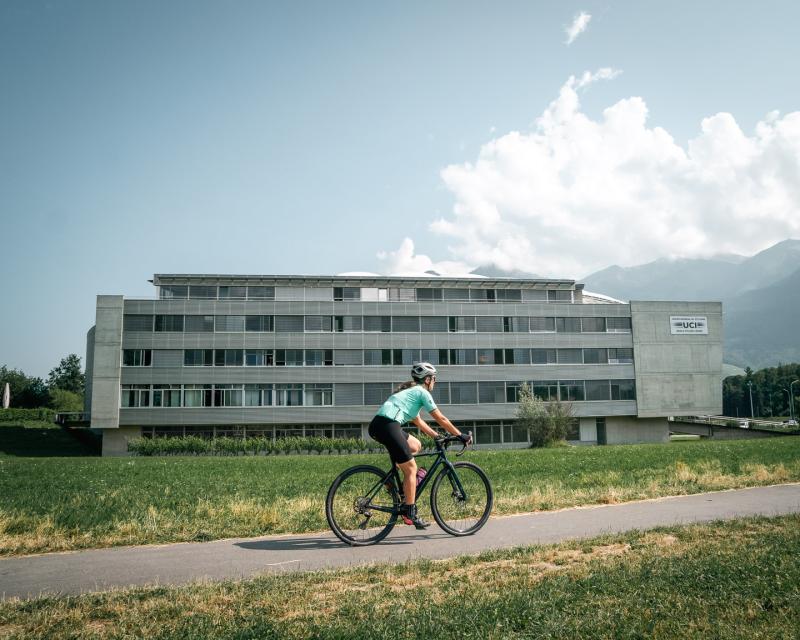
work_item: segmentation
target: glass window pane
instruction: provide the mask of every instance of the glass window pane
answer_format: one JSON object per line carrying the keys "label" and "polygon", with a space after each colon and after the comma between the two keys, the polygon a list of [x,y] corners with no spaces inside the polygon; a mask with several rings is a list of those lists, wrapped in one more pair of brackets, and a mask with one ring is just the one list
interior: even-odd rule
{"label": "glass window pane", "polygon": [[148,315],[126,314],[123,317],[123,331],[136,331],[153,332],[153,315]]}
{"label": "glass window pane", "polygon": [[217,286],[208,285],[191,285],[189,291],[189,297],[193,299],[217,299]]}
{"label": "glass window pane", "polygon": [[364,316],[363,321],[363,330],[366,332],[391,332],[391,316]]}
{"label": "glass window pane", "polygon": [[503,332],[503,318],[500,316],[477,316],[476,321],[476,327],[478,332]]}
{"label": "glass window pane", "polygon": [[626,333],[631,333],[631,319],[628,317],[606,317],[607,332]]}
{"label": "glass window pane", "polygon": [[247,286],[219,286],[219,299],[245,299],[247,296]]}
{"label": "glass window pane", "polygon": [[446,316],[423,316],[420,318],[421,324],[421,332],[448,332],[448,320]]}
{"label": "glass window pane", "polygon": [[417,301],[423,302],[424,301],[435,301],[442,300],[443,297],[441,289],[423,288],[417,288],[416,293]]}
{"label": "glass window pane", "polygon": [[275,290],[273,286],[248,286],[247,291],[248,298],[252,300],[258,299],[265,300],[274,300],[275,296]]}
{"label": "glass window pane", "polygon": [[442,291],[443,295],[443,299],[447,301],[470,301],[469,288],[444,288]]}
{"label": "glass window pane", "polygon": [[558,349],[557,352],[558,364],[582,364],[583,362],[581,349]]}
{"label": "glass window pane", "polygon": [[557,332],[572,333],[581,333],[581,318],[565,317],[558,317],[556,320],[556,328]]}
{"label": "glass window pane", "polygon": [[472,365],[476,364],[476,349],[451,349],[449,352],[450,365]]}
{"label": "glass window pane", "polygon": [[530,317],[530,332],[555,332],[555,318],[551,317]]}
{"label": "glass window pane", "polygon": [[451,404],[473,404],[477,403],[477,384],[473,382],[451,382],[450,384]]}
{"label": "glass window pane", "polygon": [[608,351],[608,363],[613,364],[622,364],[633,363],[633,350],[630,348],[610,348]]}
{"label": "glass window pane", "polygon": [[479,403],[503,403],[506,401],[505,382],[492,382],[482,382],[478,383],[479,393]]}
{"label": "glass window pane", "polygon": [[214,332],[214,316],[210,315],[187,315],[185,318],[185,332]]}
{"label": "glass window pane", "polygon": [[591,401],[595,401],[610,400],[610,389],[608,380],[588,380],[585,382],[586,400]]}
{"label": "glass window pane", "polygon": [[449,332],[475,332],[476,329],[475,316],[449,316]]}
{"label": "glass window pane", "polygon": [[606,364],[608,360],[607,350],[599,348],[597,349],[583,349],[583,360],[585,364]]}
{"label": "glass window pane", "polygon": [[215,328],[216,332],[243,332],[245,327],[245,316],[241,315],[217,315],[215,321]]}
{"label": "glass window pane", "polygon": [[532,349],[531,355],[532,359],[532,364],[555,364],[557,361],[555,349]]}
{"label": "glass window pane", "polygon": [[302,333],[304,330],[304,318],[301,314],[294,316],[275,316],[275,332],[293,332]]}
{"label": "glass window pane", "polygon": [[635,400],[635,382],[632,380],[610,380],[611,398],[613,400]]}
{"label": "glass window pane", "polygon": [[392,384],[387,382],[388,383],[366,383],[364,386],[364,402],[365,406],[380,405],[392,394]]}
{"label": "glass window pane", "polygon": [[188,296],[188,285],[163,285],[159,287],[159,297],[162,299],[186,299]]}
{"label": "glass window pane", "polygon": [[529,332],[530,323],[528,317],[503,317],[503,332]]}
{"label": "glass window pane", "polygon": [[548,301],[551,302],[569,303],[572,302],[572,290],[548,290]]}
{"label": "glass window pane", "polygon": [[323,316],[315,315],[313,316],[305,316],[305,331],[310,332],[332,332],[333,322],[332,316]]}
{"label": "glass window pane", "polygon": [[606,325],[605,318],[601,317],[594,317],[588,318],[582,318],[582,332],[606,332]]}
{"label": "glass window pane", "polygon": [[584,391],[584,382],[576,380],[559,381],[559,396],[561,401],[583,401],[585,396]]}
{"label": "glass window pane", "polygon": [[497,301],[512,302],[521,302],[522,297],[521,290],[517,289],[498,289],[495,291],[496,299]]}
{"label": "glass window pane", "polygon": [[183,323],[184,319],[183,315],[155,315],[155,332],[183,332]]}
{"label": "glass window pane", "polygon": [[418,316],[392,316],[392,332],[420,332],[420,321]]}

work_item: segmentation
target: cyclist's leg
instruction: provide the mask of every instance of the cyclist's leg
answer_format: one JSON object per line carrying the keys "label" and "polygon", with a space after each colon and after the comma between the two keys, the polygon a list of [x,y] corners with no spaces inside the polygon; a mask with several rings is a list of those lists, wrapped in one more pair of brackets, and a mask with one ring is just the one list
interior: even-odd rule
{"label": "cyclist's leg", "polygon": [[412,435],[408,434],[407,442],[411,453],[415,455],[421,451],[422,447],[421,441]]}
{"label": "cyclist's leg", "polygon": [[416,477],[417,467],[415,459],[413,457],[406,462],[397,465],[403,473],[403,488],[405,499],[405,504],[412,505],[415,503],[416,493]]}

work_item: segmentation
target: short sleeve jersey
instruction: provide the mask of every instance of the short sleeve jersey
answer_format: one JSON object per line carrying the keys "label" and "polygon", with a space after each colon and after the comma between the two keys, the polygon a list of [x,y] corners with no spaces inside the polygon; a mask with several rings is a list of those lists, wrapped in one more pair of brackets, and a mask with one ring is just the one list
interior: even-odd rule
{"label": "short sleeve jersey", "polygon": [[437,407],[430,393],[424,387],[417,385],[401,391],[390,396],[378,410],[378,415],[386,417],[402,424],[409,422],[418,416],[421,409],[424,408],[429,412],[436,411]]}

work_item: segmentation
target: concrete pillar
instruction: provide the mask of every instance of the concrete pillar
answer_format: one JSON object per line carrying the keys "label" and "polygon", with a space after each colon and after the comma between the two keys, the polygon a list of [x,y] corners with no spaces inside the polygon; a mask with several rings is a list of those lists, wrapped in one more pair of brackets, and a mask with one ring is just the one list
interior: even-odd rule
{"label": "concrete pillar", "polygon": [[102,456],[128,456],[128,441],[135,438],[141,437],[141,427],[120,427],[112,429],[102,429]]}

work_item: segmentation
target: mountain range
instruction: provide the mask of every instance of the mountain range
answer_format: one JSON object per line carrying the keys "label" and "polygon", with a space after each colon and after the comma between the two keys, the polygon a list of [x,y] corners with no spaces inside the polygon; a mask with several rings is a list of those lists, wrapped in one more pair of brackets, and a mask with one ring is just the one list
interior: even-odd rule
{"label": "mountain range", "polygon": [[[723,303],[724,325],[724,361],[729,364],[756,369],[788,362],[800,362],[800,240],[787,239],[752,256],[726,254],[704,259],[659,259],[646,264],[630,267],[610,266],[580,279],[586,290],[625,300],[717,300]],[[477,268],[474,273],[491,277],[537,277],[532,274],[511,273],[490,266]]]}

